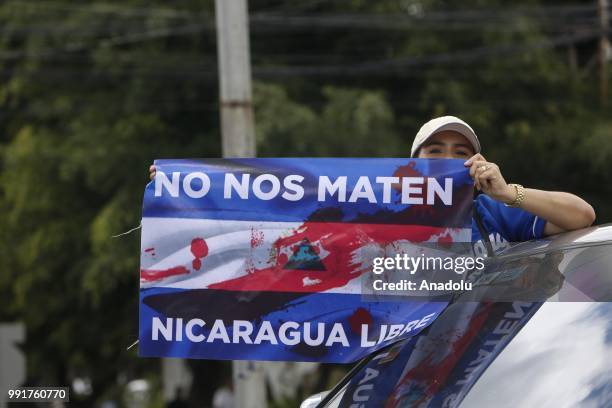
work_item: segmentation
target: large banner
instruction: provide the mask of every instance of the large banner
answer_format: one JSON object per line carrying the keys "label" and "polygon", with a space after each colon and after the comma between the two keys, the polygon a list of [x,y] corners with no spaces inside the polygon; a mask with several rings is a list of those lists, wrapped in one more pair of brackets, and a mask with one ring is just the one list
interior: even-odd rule
{"label": "large banner", "polygon": [[158,160],[156,179],[147,185],[144,196],[141,247],[139,352],[141,356],[181,357],[185,358],[352,362],[399,339],[414,336],[432,323],[447,305],[448,301],[373,301],[361,295],[360,276],[372,272],[372,259],[407,252],[417,243],[439,243],[470,242],[473,184],[462,160],[289,158],[255,159]]}

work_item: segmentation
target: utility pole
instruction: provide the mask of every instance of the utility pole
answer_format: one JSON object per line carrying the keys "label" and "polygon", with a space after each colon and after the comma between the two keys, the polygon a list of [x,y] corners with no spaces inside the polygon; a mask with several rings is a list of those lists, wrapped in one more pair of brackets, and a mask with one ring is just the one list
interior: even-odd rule
{"label": "utility pole", "polygon": [[[246,0],[215,0],[218,64],[220,83],[220,98],[222,149],[223,157],[256,157],[256,152],[254,122],[252,106],[252,96],[248,20],[248,8]],[[233,387],[236,408],[259,408],[267,406],[265,376],[262,363],[250,361],[232,361]]]}
{"label": "utility pole", "polygon": [[224,157],[256,157],[254,121],[251,101],[252,97],[251,74],[249,44],[248,9],[246,0],[215,0],[217,32],[217,49],[220,84],[220,91],[222,143],[222,152]]}
{"label": "utility pole", "polygon": [[602,106],[605,106],[608,98],[608,82],[607,61],[610,56],[610,43],[608,38],[609,24],[609,4],[608,0],[598,0],[598,13],[600,25],[600,35],[598,55],[600,94],[600,101]]}

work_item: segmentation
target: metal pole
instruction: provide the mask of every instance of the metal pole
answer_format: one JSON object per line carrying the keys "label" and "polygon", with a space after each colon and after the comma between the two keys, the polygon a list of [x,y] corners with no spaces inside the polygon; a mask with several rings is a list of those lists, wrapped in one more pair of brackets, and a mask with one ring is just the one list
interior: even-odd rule
{"label": "metal pole", "polygon": [[248,10],[246,0],[215,0],[216,12],[218,57],[219,65],[221,117],[222,145],[222,152],[224,157],[252,157],[256,156],[254,121],[251,101],[252,97],[248,26]]}
{"label": "metal pole", "polygon": [[[222,149],[223,157],[256,157],[256,152],[254,123],[252,105],[251,71],[249,49],[248,9],[246,0],[215,0],[217,32],[217,50],[219,65],[221,117]],[[235,405],[238,408],[261,408],[267,406],[265,378],[262,363],[247,361],[232,361]]]}

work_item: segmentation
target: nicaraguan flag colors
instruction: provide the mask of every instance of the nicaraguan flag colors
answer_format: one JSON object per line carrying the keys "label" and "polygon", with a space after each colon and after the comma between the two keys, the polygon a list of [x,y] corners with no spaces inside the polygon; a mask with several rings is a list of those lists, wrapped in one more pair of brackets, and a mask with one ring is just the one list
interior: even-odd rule
{"label": "nicaraguan flag colors", "polygon": [[370,274],[373,258],[409,251],[417,242],[469,242],[471,238],[472,181],[461,160],[289,158],[254,159],[157,160],[157,178],[146,187],[143,206],[140,287],[140,355],[188,358],[352,362],[394,341],[417,334],[431,323],[446,306],[447,302],[385,301],[373,302],[361,297],[361,275]]}

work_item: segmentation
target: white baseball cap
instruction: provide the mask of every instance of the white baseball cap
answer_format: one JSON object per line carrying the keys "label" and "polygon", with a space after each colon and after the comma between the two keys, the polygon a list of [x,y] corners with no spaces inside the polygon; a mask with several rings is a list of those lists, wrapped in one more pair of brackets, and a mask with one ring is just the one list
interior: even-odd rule
{"label": "white baseball cap", "polygon": [[464,121],[454,116],[441,116],[443,117],[434,118],[423,125],[418,132],[414,140],[411,151],[411,157],[414,157],[416,153],[419,149],[430,137],[439,132],[448,130],[457,132],[466,137],[473,147],[476,153],[480,153],[481,147],[478,138],[472,128]]}

